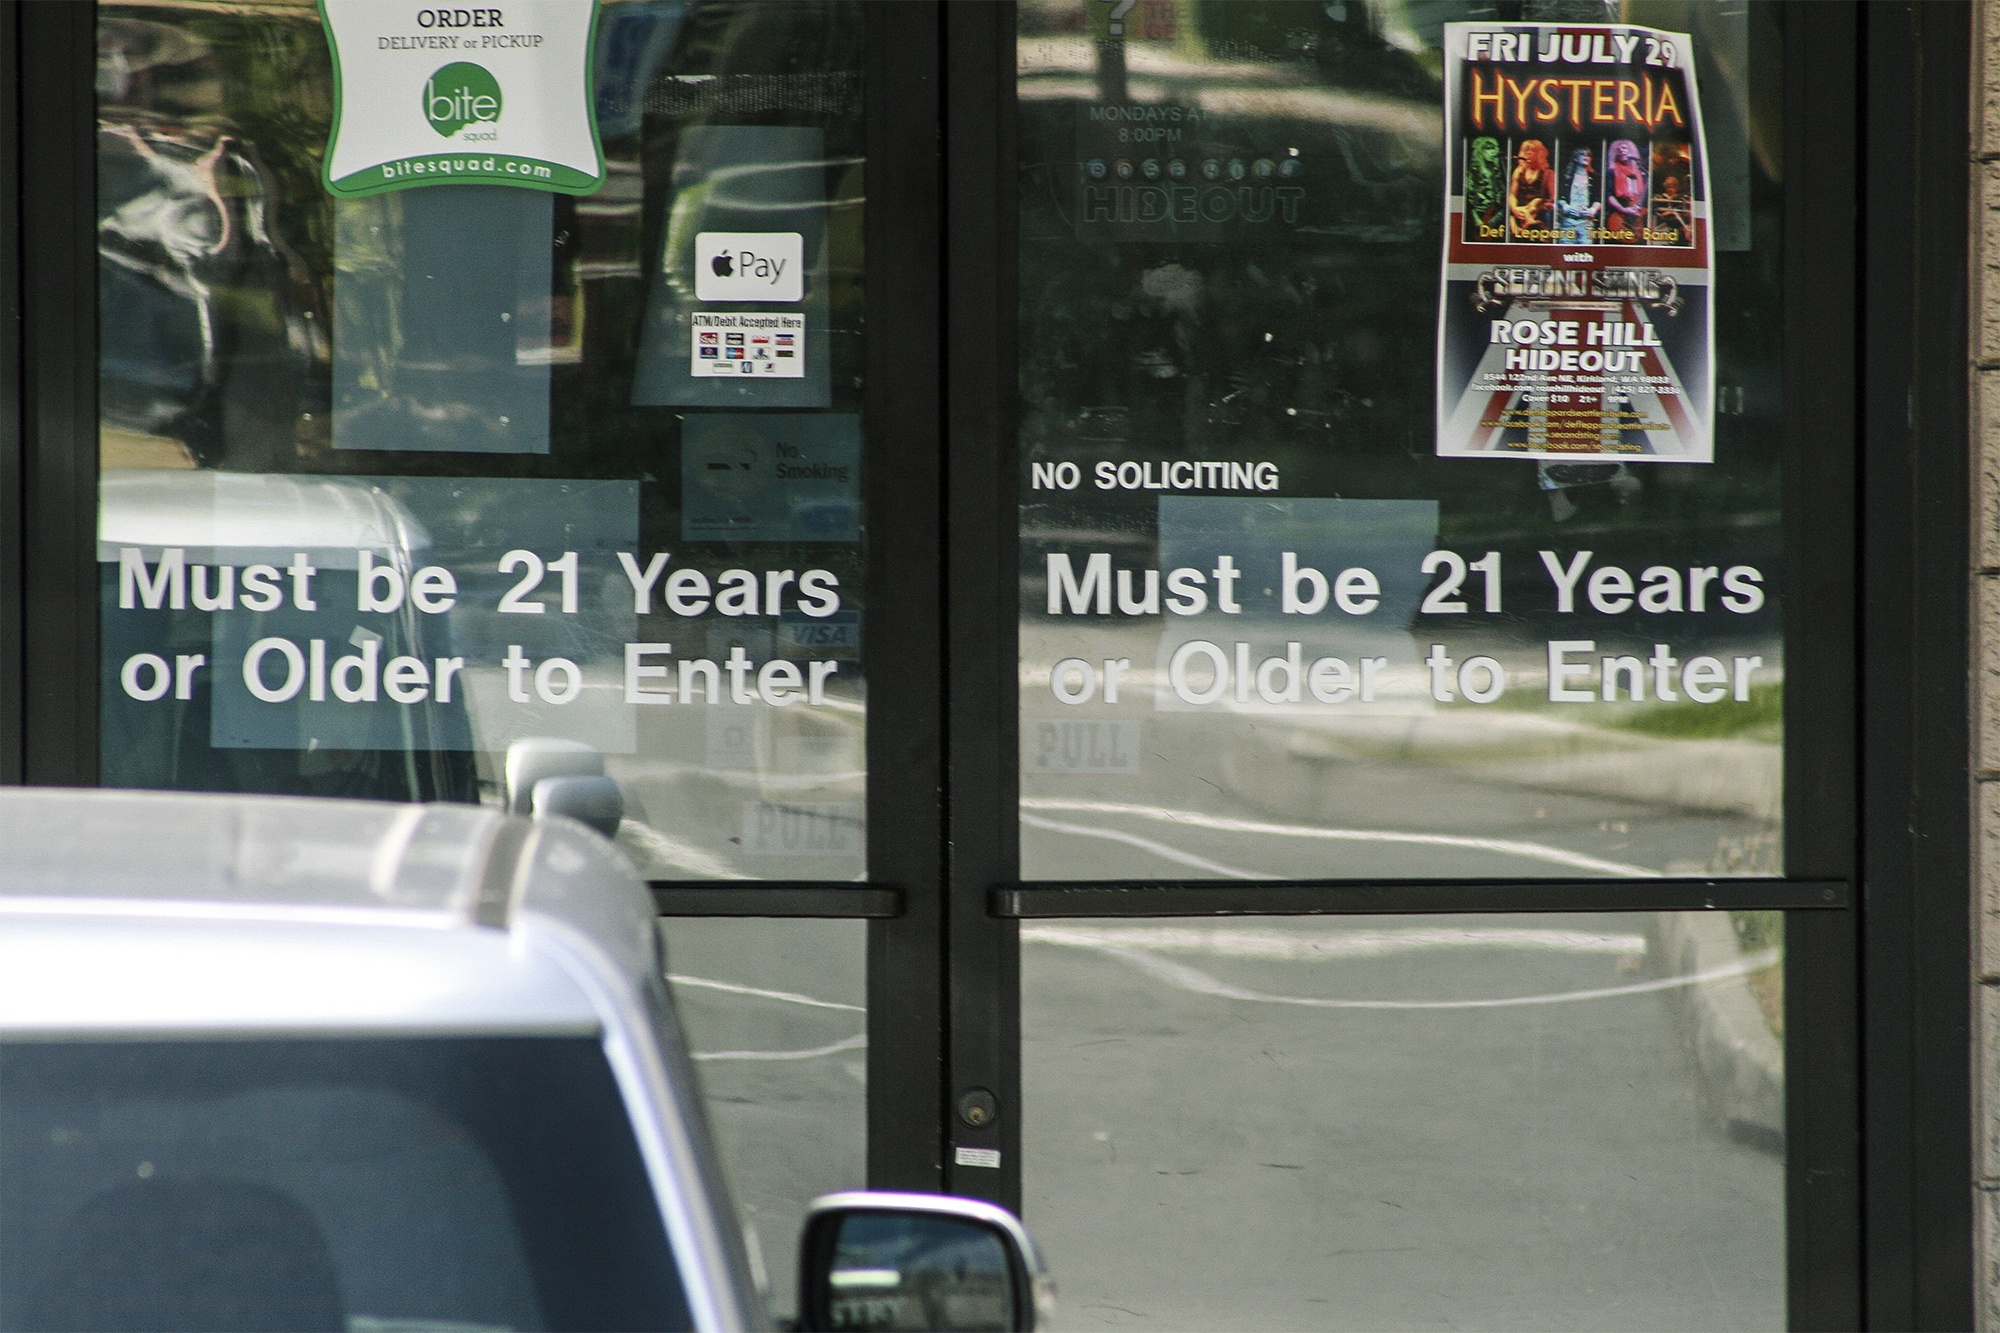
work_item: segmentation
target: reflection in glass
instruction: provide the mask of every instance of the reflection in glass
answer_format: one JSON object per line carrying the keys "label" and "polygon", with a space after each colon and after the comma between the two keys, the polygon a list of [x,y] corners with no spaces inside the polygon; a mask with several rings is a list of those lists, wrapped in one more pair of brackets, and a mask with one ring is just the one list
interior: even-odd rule
{"label": "reflection in glass", "polygon": [[[327,44],[311,5],[104,2],[98,10],[103,781],[114,785],[500,802],[508,746],[551,738],[591,745],[623,793],[619,841],[650,878],[844,880],[865,874],[865,516],[862,512],[862,25],[858,7],[838,0],[687,5],[611,0],[601,6],[592,68],[608,181],[585,198],[487,186],[441,186],[337,203],[319,180],[334,102]],[[799,300],[774,304],[697,301],[688,264],[702,232],[773,230],[800,237]],[[730,383],[691,378],[693,315],[762,312],[798,321],[741,350],[804,372]]]}
{"label": "reflection in glass", "polygon": [[459,186],[439,186],[335,202],[332,444],[335,449],[546,454],[549,449],[552,196],[532,191]]}
{"label": "reflection in glass", "polygon": [[846,1217],[841,1223],[829,1278],[831,1324],[837,1328],[874,1331],[987,1330],[999,1333],[1015,1328],[1013,1284],[1006,1250],[1000,1237],[985,1225],[964,1219],[906,1214],[861,1212]]}
{"label": "reflection in glass", "polygon": [[[1718,409],[1715,464],[1436,458],[1433,435],[1442,187],[1440,41],[1443,22],[1493,16],[1477,4],[1136,4],[1111,35],[1102,5],[1043,0],[1020,6],[1020,680],[1022,875],[1029,879],[1591,877],[1781,874],[1783,685],[1779,352],[1778,16],[1774,7],[1648,6],[1631,20],[1692,29],[1715,152]],[[1495,144],[1489,204],[1504,208],[1508,160]]]}
{"label": "reflection in glass", "polygon": [[1063,1285],[1063,1307],[1083,1322],[1150,1321],[1179,1328],[1782,1328],[1785,1324],[1782,919],[1778,913],[1289,918],[1221,921],[1050,921],[1022,925],[1025,1215]]}
{"label": "reflection in glass", "polygon": [[676,919],[661,922],[675,1004],[687,1035],[730,1188],[770,1283],[769,1308],[780,1314],[796,1311],[794,1250],[809,1202],[819,1195],[866,1186],[866,925],[860,921]]}

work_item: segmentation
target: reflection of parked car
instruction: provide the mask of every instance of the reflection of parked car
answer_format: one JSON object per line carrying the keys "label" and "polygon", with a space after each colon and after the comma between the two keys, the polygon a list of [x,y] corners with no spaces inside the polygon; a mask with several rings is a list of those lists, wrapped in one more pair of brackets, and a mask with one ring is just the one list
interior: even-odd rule
{"label": "reflection of parked car", "polygon": [[[600,840],[567,821],[530,822],[485,809],[252,797],[14,790],[0,802],[0,1218],[0,1328],[415,1329],[759,1327],[762,1319],[709,1145],[665,983],[649,899],[626,865]],[[808,1249],[804,1293],[810,1310],[826,1310],[837,1293],[937,1288],[973,1254],[983,1276],[955,1281],[977,1299],[928,1303],[963,1328],[1033,1328],[1039,1271],[1017,1223],[980,1204],[861,1194],[815,1212],[829,1242]]]}

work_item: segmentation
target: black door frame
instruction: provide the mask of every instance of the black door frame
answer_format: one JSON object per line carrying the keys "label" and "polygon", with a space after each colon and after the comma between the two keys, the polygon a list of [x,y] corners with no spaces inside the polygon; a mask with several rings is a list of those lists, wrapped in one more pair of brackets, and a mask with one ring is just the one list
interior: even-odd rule
{"label": "black door frame", "polygon": [[[1790,1315],[1796,1327],[1968,1327],[1973,1315],[1968,699],[1966,281],[1970,5],[1903,0],[1789,5],[1786,158],[1792,165],[1787,227],[1788,550],[1813,553],[1787,570],[1790,714],[1822,723],[1791,735],[1786,762],[1789,879],[1774,881],[1020,884],[1017,867],[1015,674],[1012,9],[990,0],[870,6],[869,322],[902,334],[893,359],[881,337],[870,344],[870,676],[881,702],[869,714],[871,887],[809,883],[717,888],[656,884],[659,908],[673,915],[868,917],[870,1183],[1020,1201],[1018,920],[1023,917],[1783,907],[1788,913]],[[88,786],[97,776],[95,13],[90,4],[1,0],[0,179],[16,187],[15,207],[0,211],[0,312],[0,386],[19,407],[0,414],[0,757],[0,781]],[[973,1088],[993,1092],[999,1114],[973,1126],[955,1108]],[[956,1165],[956,1147],[998,1148],[1001,1166]]]}
{"label": "black door frame", "polygon": [[1857,21],[1861,180],[1856,213],[1838,225],[1855,228],[1860,276],[1857,375],[1860,436],[1860,843],[1865,910],[1860,944],[1865,1323],[1881,1328],[1968,1328],[1985,1296],[1973,1255],[1973,1141],[1985,1130],[1972,1122],[1970,727],[1968,676],[1970,553],[1967,276],[1972,14],[1970,5],[1901,1],[1864,5]]}

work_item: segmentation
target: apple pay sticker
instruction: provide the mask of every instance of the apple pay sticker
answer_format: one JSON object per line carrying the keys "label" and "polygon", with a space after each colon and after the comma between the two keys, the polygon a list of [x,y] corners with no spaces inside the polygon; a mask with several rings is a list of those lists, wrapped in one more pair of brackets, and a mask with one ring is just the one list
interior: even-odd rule
{"label": "apple pay sticker", "polygon": [[765,377],[804,378],[805,322],[803,314],[785,313],[696,311],[690,313],[690,374],[696,377],[733,378]]}
{"label": "apple pay sticker", "polygon": [[803,236],[796,232],[764,233],[732,233],[702,232],[695,241],[696,293],[700,301],[745,301],[800,302],[803,298]]}

